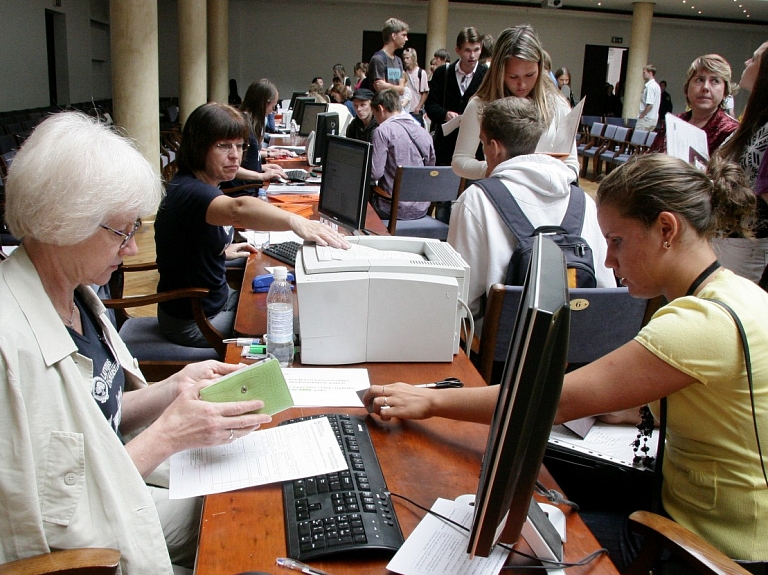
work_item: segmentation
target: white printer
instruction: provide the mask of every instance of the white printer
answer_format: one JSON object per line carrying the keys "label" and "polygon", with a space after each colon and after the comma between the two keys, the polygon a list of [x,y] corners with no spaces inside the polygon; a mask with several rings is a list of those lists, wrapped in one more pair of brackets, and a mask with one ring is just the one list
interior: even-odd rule
{"label": "white printer", "polygon": [[297,255],[295,269],[298,300],[302,364],[330,365],[369,362],[450,362],[459,349],[461,322],[466,312],[460,301],[466,302],[469,288],[469,267],[449,244],[433,239],[398,237],[351,236],[347,238],[352,245],[350,251],[305,244]]}

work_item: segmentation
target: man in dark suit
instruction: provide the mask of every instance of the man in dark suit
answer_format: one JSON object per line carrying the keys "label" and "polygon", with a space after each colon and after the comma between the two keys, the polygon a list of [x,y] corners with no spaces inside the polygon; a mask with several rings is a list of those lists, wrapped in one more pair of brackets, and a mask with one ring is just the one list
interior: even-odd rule
{"label": "man in dark suit", "polygon": [[459,57],[456,62],[437,67],[430,81],[430,91],[425,106],[427,114],[434,127],[434,142],[437,160],[435,165],[450,165],[458,134],[458,129],[446,136],[442,134],[442,124],[463,113],[468,102],[478,89],[487,70],[487,66],[479,63],[482,46],[482,36],[473,26],[461,30],[457,38],[455,50]]}

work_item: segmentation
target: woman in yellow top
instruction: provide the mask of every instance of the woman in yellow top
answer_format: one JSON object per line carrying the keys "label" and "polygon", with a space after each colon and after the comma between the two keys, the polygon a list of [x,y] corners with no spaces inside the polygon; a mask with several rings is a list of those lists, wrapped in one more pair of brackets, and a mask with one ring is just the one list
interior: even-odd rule
{"label": "woman in yellow top", "polygon": [[[768,294],[753,283],[719,266],[709,241],[717,231],[748,233],[756,202],[739,166],[713,159],[706,174],[673,157],[657,154],[642,156],[608,175],[597,192],[598,221],[608,244],[606,263],[635,297],[650,298],[663,294],[670,303],[657,312],[635,339],[602,358],[565,376],[556,422],[650,405],[656,415],[656,400],[667,396],[667,439],[663,470],[662,502],[669,516],[737,560],[768,561],[768,451],[760,459],[756,427],[764,450],[768,450],[768,300]],[[433,390],[398,384],[372,387],[366,398],[385,419],[396,417],[416,419],[435,416],[489,423],[497,400],[498,387]],[[750,351],[754,390],[748,383],[740,336],[730,315],[712,299],[728,303],[744,325]]]}

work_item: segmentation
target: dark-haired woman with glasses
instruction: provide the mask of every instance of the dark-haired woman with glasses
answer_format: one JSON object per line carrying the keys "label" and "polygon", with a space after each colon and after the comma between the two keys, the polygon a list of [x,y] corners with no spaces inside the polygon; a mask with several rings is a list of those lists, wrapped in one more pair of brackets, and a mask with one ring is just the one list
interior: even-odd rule
{"label": "dark-haired woman with glasses", "polygon": [[[349,246],[343,237],[329,227],[286,212],[250,196],[232,197],[225,195],[219,188],[219,184],[233,179],[237,174],[247,147],[250,126],[239,111],[225,104],[209,103],[195,109],[185,123],[178,157],[179,171],[167,187],[155,221],[155,239],[159,274],[158,292],[180,288],[197,287],[209,288],[210,292],[203,301],[203,309],[215,327],[226,336],[232,335],[238,298],[238,292],[227,285],[225,261],[248,255],[256,249],[244,243],[232,243],[235,227],[263,230],[291,230],[306,240],[337,247]],[[158,319],[164,335],[173,342],[193,347],[210,347],[194,320],[189,300],[176,300],[158,304]]]}

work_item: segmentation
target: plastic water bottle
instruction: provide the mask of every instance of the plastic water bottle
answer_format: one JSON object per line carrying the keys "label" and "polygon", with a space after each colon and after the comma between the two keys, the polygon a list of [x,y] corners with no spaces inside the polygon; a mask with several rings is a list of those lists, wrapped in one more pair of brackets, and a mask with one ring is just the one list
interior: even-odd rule
{"label": "plastic water bottle", "polygon": [[292,118],[290,125],[290,145],[293,145],[292,146],[297,144],[297,139],[298,127],[296,122]]}
{"label": "plastic water bottle", "polygon": [[293,317],[294,302],[291,287],[287,280],[287,267],[279,266],[274,268],[274,280],[270,286],[267,297],[267,353],[273,355],[279,362],[281,367],[289,367],[293,364],[294,350],[294,340]]}
{"label": "plastic water bottle", "polygon": [[257,198],[266,202],[268,202],[269,201],[267,195],[266,189],[263,188],[259,188]]}

